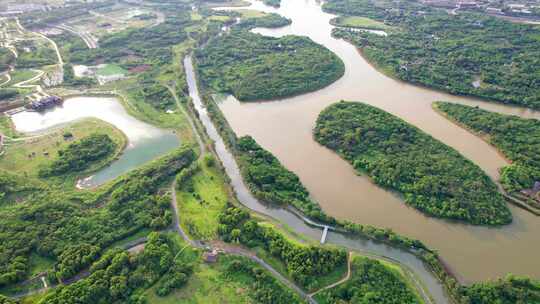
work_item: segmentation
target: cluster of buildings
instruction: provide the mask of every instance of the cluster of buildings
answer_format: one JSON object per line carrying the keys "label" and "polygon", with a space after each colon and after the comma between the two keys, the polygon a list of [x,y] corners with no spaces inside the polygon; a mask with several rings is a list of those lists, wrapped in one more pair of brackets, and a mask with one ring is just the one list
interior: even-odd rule
{"label": "cluster of buildings", "polygon": [[531,189],[525,189],[521,191],[521,193],[535,200],[540,204],[540,181],[536,181]]}
{"label": "cluster of buildings", "polygon": [[540,2],[533,0],[515,0],[509,1],[501,0],[419,0],[424,4],[435,7],[444,8],[452,10],[473,10],[479,12],[483,12],[490,15],[499,15],[513,17],[519,17],[540,18]]}

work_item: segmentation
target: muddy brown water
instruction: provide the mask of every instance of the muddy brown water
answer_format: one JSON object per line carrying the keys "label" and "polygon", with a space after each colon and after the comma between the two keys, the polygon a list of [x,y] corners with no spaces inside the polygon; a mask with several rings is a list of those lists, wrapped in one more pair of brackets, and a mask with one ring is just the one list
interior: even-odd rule
{"label": "muddy brown water", "polygon": [[312,0],[283,0],[280,9],[272,9],[255,0],[250,8],[271,12],[276,12],[293,20],[292,25],[278,29],[256,29],[255,32],[276,37],[291,34],[307,36],[336,53],[345,62],[346,72],[342,78],[333,84],[316,92],[278,101],[253,103],[240,103],[232,97],[225,98],[219,105],[234,130],[240,135],[250,134],[264,147],[276,155],[283,164],[298,175],[314,197],[327,213],[338,218],[351,220],[359,223],[391,228],[398,233],[419,239],[438,251],[459,279],[465,283],[496,278],[510,273],[540,278],[540,218],[510,205],[514,219],[512,224],[499,228],[478,227],[427,217],[414,209],[406,206],[399,196],[376,186],[366,176],[358,176],[350,164],[313,140],[312,131],[318,114],[326,107],[340,100],[359,101],[368,103],[391,113],[407,121],[455,149],[478,165],[496,181],[499,176],[498,170],[507,164],[503,157],[491,146],[472,134],[450,122],[435,112],[431,106],[434,101],[442,100],[477,106],[487,110],[530,118],[540,118],[540,113],[531,110],[491,103],[468,97],[455,96],[402,82],[383,75],[365,60],[353,45],[330,36],[332,27],[328,22],[334,16],[322,12],[320,3]]}

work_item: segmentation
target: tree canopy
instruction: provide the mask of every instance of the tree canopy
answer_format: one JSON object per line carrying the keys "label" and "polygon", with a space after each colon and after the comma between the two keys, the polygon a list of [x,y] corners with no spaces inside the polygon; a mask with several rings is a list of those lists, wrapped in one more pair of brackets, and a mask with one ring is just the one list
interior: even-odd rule
{"label": "tree canopy", "polygon": [[390,114],[367,104],[343,101],[330,106],[321,112],[318,118],[314,132],[315,137],[318,142],[337,152],[354,166],[357,171],[367,173],[375,183],[403,194],[406,203],[429,215],[459,220],[474,224],[485,225],[500,225],[510,223],[512,219],[511,213],[493,181],[477,166],[453,149],[443,144],[417,128]]}

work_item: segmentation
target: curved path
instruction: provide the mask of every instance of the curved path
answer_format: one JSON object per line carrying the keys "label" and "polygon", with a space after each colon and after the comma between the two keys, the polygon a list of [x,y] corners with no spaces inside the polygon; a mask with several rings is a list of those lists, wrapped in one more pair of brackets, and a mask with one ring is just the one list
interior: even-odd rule
{"label": "curved path", "polygon": [[[214,150],[222,164],[233,188],[239,202],[249,209],[275,219],[287,225],[297,233],[316,239],[320,237],[322,225],[307,218],[300,213],[289,209],[276,207],[264,204],[254,197],[244,183],[238,166],[234,157],[228,149],[213,123],[200,98],[191,57],[187,56],[184,60],[184,65],[190,96],[194,104],[198,118],[205,128],[207,136],[214,141]],[[349,239],[346,235],[342,235],[334,227],[333,232],[329,232],[329,238],[328,242],[367,255],[371,255],[381,259],[386,259],[401,266],[406,272],[411,274],[416,287],[427,303],[432,303],[432,298],[438,303],[444,304],[450,301],[442,285],[431,271],[415,256],[411,253],[367,240]]]}
{"label": "curved path", "polygon": [[347,273],[345,277],[338,281],[334,283],[324,287],[308,295],[312,297],[321,292],[335,287],[344,283],[350,279],[351,277],[351,273],[352,255],[352,251],[349,251],[348,255],[347,264]]}

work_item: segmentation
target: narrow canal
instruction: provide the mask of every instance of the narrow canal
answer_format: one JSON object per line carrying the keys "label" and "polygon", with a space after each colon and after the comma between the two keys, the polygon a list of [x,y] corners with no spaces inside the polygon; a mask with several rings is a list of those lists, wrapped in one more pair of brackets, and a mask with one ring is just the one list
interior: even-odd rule
{"label": "narrow canal", "polygon": [[358,176],[351,166],[331,151],[313,141],[312,132],[317,116],[325,107],[340,100],[360,101],[368,103],[400,117],[454,148],[477,164],[496,181],[499,176],[498,170],[507,164],[498,152],[485,142],[443,118],[430,108],[433,101],[443,100],[476,106],[492,111],[526,117],[540,118],[540,113],[525,109],[481,101],[471,98],[455,96],[401,82],[387,77],[378,71],[365,60],[354,46],[331,36],[332,26],[328,23],[333,16],[322,11],[321,2],[314,0],[282,0],[281,7],[277,9],[266,6],[255,0],[250,8],[270,12],[276,12],[293,20],[292,25],[277,29],[255,29],[258,33],[277,37],[290,34],[307,36],[336,53],[345,63],[346,73],[340,80],[325,88],[316,92],[278,101],[254,103],[240,103],[230,96],[221,102],[220,107],[232,127],[239,136],[249,134],[270,151],[288,168],[295,172],[327,213],[335,217],[373,226],[390,228],[399,233],[421,240],[439,252],[461,281],[467,283],[499,277],[510,273],[540,278],[540,264],[538,259],[540,218],[510,205],[514,218],[513,224],[500,228],[475,227],[427,217],[414,209],[406,206],[400,197],[376,186],[366,176]]}
{"label": "narrow canal", "polygon": [[[308,226],[304,221],[292,213],[282,208],[273,207],[259,202],[250,192],[243,182],[238,166],[233,156],[228,150],[220,135],[217,131],[200,99],[193,65],[190,57],[185,57],[184,64],[190,95],[192,99],[200,120],[204,126],[208,135],[214,142],[215,150],[223,165],[238,199],[245,206],[255,211],[269,216],[289,226],[296,232],[318,241],[321,237],[322,230]],[[410,253],[365,239],[351,238],[335,232],[328,232],[327,243],[338,245],[351,249],[396,261],[403,266],[422,282],[422,285],[434,299],[436,303],[449,303],[443,287],[424,264],[417,257]]]}

